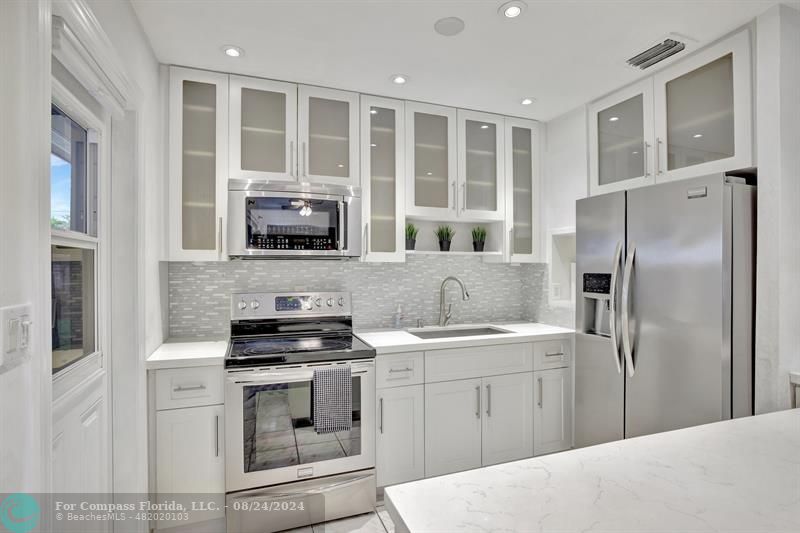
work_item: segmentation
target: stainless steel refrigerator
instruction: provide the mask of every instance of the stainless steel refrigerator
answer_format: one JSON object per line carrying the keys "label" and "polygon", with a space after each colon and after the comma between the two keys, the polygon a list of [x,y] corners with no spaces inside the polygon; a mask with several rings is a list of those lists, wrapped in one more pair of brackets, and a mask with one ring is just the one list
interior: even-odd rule
{"label": "stainless steel refrigerator", "polygon": [[755,188],[741,179],[719,174],[592,197],[577,201],[577,283],[575,359],[575,447],[579,447],[749,415],[753,413],[753,365],[755,258]]}

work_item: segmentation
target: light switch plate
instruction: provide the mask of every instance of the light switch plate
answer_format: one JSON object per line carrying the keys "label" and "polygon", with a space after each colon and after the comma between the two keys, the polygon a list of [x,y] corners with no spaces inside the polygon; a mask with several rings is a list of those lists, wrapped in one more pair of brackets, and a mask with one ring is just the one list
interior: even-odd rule
{"label": "light switch plate", "polygon": [[7,366],[23,358],[29,354],[31,328],[29,327],[32,314],[32,308],[30,304],[19,305],[0,308],[0,366]]}

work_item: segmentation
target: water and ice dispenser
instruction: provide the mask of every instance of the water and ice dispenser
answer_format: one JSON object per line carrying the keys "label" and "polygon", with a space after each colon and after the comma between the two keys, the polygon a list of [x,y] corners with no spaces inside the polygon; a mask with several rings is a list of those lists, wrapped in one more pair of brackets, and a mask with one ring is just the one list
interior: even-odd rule
{"label": "water and ice dispenser", "polygon": [[582,286],[583,324],[578,325],[580,331],[591,334],[610,336],[610,306],[611,274],[601,273],[583,273]]}

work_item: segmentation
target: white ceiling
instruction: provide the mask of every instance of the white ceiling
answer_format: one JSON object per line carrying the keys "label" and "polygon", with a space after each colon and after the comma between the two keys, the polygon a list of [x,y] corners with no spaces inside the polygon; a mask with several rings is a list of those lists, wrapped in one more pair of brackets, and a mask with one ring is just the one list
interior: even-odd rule
{"label": "white ceiling", "polygon": [[[742,25],[777,2],[765,0],[582,0],[543,1],[527,0],[528,10],[518,19],[505,19],[496,13],[504,0],[131,0],[160,62],[299,82],[545,120],[551,119],[644,75],[626,66],[625,60],[675,32],[692,37],[702,45]],[[467,23],[464,32],[454,37],[442,37],[432,30],[437,18],[457,15]],[[235,59],[226,57],[220,49],[223,44],[233,44],[244,48],[245,56]],[[388,79],[395,73],[407,74],[411,80],[404,86],[394,86]],[[527,107],[519,104],[523,96],[534,96],[538,102]]]}

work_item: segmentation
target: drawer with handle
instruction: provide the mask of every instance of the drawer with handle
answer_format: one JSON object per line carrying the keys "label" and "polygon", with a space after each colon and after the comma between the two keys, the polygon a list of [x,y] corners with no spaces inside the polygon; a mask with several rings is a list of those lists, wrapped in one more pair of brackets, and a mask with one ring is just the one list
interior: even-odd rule
{"label": "drawer with handle", "polygon": [[571,358],[571,350],[572,342],[570,338],[561,339],[537,342],[533,343],[534,349],[534,371],[570,366]]}
{"label": "drawer with handle", "polygon": [[224,402],[223,385],[223,369],[219,366],[195,367],[157,370],[155,378],[156,396],[156,409],[160,410],[221,404]]}
{"label": "drawer with handle", "polygon": [[423,352],[410,352],[406,353],[379,355],[376,359],[376,388],[382,388],[420,384],[424,382],[424,357]]}

